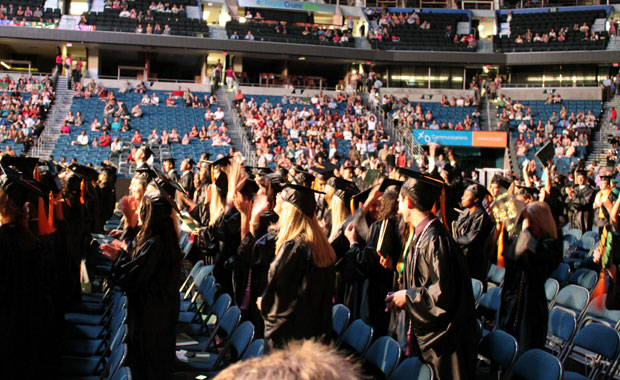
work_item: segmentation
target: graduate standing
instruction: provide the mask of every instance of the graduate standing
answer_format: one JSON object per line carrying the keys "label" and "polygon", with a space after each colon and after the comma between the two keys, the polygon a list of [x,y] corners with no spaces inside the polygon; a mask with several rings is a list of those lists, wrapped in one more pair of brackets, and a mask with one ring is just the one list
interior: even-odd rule
{"label": "graduate standing", "polygon": [[455,223],[453,232],[457,243],[465,255],[471,277],[479,280],[484,284],[486,280],[489,264],[489,256],[487,253],[487,242],[494,227],[491,219],[484,209],[482,203],[485,198],[489,193],[481,184],[473,182],[466,189],[461,198],[461,203],[465,210],[461,212]]}
{"label": "graduate standing", "polygon": [[282,204],[279,222],[279,230],[276,242],[276,255],[269,271],[267,287],[262,297],[257,302],[263,316],[265,328],[265,338],[270,340],[274,346],[280,347],[290,340],[316,338],[329,339],[332,323],[331,312],[335,274],[334,264],[336,256],[318,223],[315,214],[316,205],[314,193],[311,189],[296,185],[289,185],[280,194]]}
{"label": "graduate standing", "polygon": [[129,361],[133,377],[138,380],[169,379],[173,377],[175,354],[175,330],[180,304],[178,290],[180,283],[180,269],[182,257],[178,243],[178,234],[175,221],[172,216],[174,201],[165,191],[150,191],[145,194],[136,216],[135,202],[121,207],[125,212],[127,227],[134,228],[139,224],[139,230],[133,242],[120,250],[118,246],[102,245],[101,247],[110,257],[118,257],[113,272],[112,280],[128,294]]}
{"label": "graduate standing", "polygon": [[546,280],[559,264],[562,258],[562,241],[557,238],[557,229],[549,206],[543,202],[531,202],[521,214],[523,219],[522,230],[519,235],[503,245],[508,248],[503,254],[506,265],[506,270],[501,298],[498,323],[498,327],[514,336],[518,340],[520,353],[533,348],[543,349],[546,341],[548,313],[548,307],[544,285]]}
{"label": "graduate standing", "polygon": [[568,196],[567,201],[570,214],[570,227],[579,229],[582,233],[590,230],[593,222],[593,204],[595,196],[595,191],[588,183],[587,171],[583,170],[579,170],[577,173],[577,186],[573,187],[567,187],[567,192]]}
{"label": "graduate standing", "polygon": [[470,379],[474,376],[478,340],[472,287],[464,256],[441,221],[431,211],[439,197],[443,183],[418,173],[415,178],[409,178],[401,188],[399,200],[399,212],[410,229],[405,245],[403,260],[396,268],[402,275],[400,291],[388,294],[386,301],[388,309],[394,312],[404,310],[410,322],[407,343],[407,356],[420,355],[424,361],[430,364],[439,380]]}

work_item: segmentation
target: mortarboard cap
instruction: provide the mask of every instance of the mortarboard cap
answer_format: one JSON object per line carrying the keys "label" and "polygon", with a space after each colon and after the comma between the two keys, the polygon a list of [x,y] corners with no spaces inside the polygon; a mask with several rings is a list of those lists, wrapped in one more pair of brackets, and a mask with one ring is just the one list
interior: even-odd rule
{"label": "mortarboard cap", "polygon": [[476,198],[481,202],[486,196],[490,196],[491,195],[487,188],[478,182],[468,178],[466,178],[466,182],[468,183],[468,188],[467,186],[466,191],[469,191],[473,193]]}
{"label": "mortarboard cap", "polygon": [[276,194],[282,191],[287,184],[287,183],[284,179],[280,173],[270,173],[265,176],[270,182],[271,183],[271,187]]}
{"label": "mortarboard cap", "polygon": [[30,196],[35,195],[39,197],[44,197],[43,186],[38,182],[28,178],[24,175],[16,171],[11,168],[0,163],[0,167],[3,173],[0,177],[0,186],[12,201],[17,205],[21,207],[27,202]]}
{"label": "mortarboard cap", "polygon": [[369,195],[373,188],[371,187],[367,189],[352,196],[353,201],[359,204],[360,203],[365,203],[368,198]]}
{"label": "mortarboard cap", "polygon": [[385,192],[390,186],[394,186],[400,189],[404,182],[386,177],[384,177],[381,181],[379,191],[381,192]]}
{"label": "mortarboard cap", "polygon": [[326,181],[335,176],[334,175],[335,165],[329,163],[325,163],[323,164],[318,164],[311,168],[310,169],[314,174],[319,179]]}
{"label": "mortarboard cap", "polygon": [[4,155],[0,161],[4,166],[8,166],[21,173],[27,178],[34,179],[34,171],[39,161],[38,157],[17,157],[8,155]]}
{"label": "mortarboard cap", "polygon": [[221,166],[219,167],[227,166],[230,162],[232,158],[232,156],[226,156],[219,158],[212,163],[213,166]]}
{"label": "mortarboard cap", "polygon": [[315,193],[324,194],[323,192],[317,191],[307,187],[293,184],[287,184],[282,193],[282,200],[292,204],[306,215],[308,218],[313,218],[316,207]]}
{"label": "mortarboard cap", "polygon": [[[442,180],[431,177],[422,173],[421,172],[406,168],[398,167],[397,170],[400,174],[406,177],[415,179],[429,186],[430,186],[429,190],[441,190],[444,184]],[[405,182],[403,185],[407,183]]]}
{"label": "mortarboard cap", "polygon": [[588,171],[585,169],[578,169],[577,171],[576,169],[576,174],[579,175],[583,175],[587,177],[588,175]]}
{"label": "mortarboard cap", "polygon": [[258,167],[246,166],[246,170],[247,169],[251,170],[254,174],[255,175],[259,177],[262,176],[273,173],[273,171],[271,168],[267,167]]}
{"label": "mortarboard cap", "polygon": [[134,173],[134,178],[136,178],[144,180],[148,183],[156,177],[157,175],[153,169],[147,166],[143,166],[136,168],[136,169]]}
{"label": "mortarboard cap", "polygon": [[530,195],[534,198],[536,198],[539,193],[539,190],[535,187],[520,185],[516,185],[516,186],[519,190],[517,191],[517,195],[523,195],[526,193]]}
{"label": "mortarboard cap", "polygon": [[182,188],[170,180],[166,179],[162,173],[152,170],[156,174],[152,181],[155,185],[159,192],[160,197],[166,202],[177,212],[179,212],[178,208],[175,201],[175,195],[177,190],[182,191]]}
{"label": "mortarboard cap", "polygon": [[552,161],[554,156],[555,156],[555,150],[553,142],[549,141],[539,150],[535,153],[535,157],[540,161],[543,166],[544,167],[548,165],[549,165],[549,161]]}
{"label": "mortarboard cap", "polygon": [[94,169],[90,167],[82,165],[77,164],[73,164],[69,166],[69,169],[79,176],[87,180],[91,181],[95,181],[97,180],[99,175],[97,171]]}
{"label": "mortarboard cap", "polygon": [[611,175],[604,175],[600,176],[600,178],[601,181],[606,181],[610,182],[615,179],[615,176]]}
{"label": "mortarboard cap", "polygon": [[192,159],[193,158],[187,157],[182,161],[187,163],[191,166],[193,166],[197,163]]}
{"label": "mortarboard cap", "polygon": [[220,172],[217,179],[216,178],[215,184],[216,188],[221,192],[222,198],[226,199],[228,188],[228,181],[227,176],[224,172]]}
{"label": "mortarboard cap", "polygon": [[163,162],[168,162],[174,166],[175,164],[175,159],[172,157],[167,157],[163,159]]}
{"label": "mortarboard cap", "polygon": [[499,174],[495,174],[491,181],[492,184],[498,184],[500,188],[507,190],[509,189],[512,183],[512,180],[506,177]]}
{"label": "mortarboard cap", "polygon": [[207,152],[203,152],[201,155],[199,162],[200,161],[208,161],[211,155],[211,154]]}
{"label": "mortarboard cap", "polygon": [[139,150],[143,151],[145,160],[148,160],[153,154],[152,150],[148,147],[148,146],[144,145],[140,147]]}
{"label": "mortarboard cap", "polygon": [[259,188],[256,182],[252,179],[246,179],[244,183],[244,184],[240,190],[240,193],[245,196],[249,198],[251,198],[258,192]]}

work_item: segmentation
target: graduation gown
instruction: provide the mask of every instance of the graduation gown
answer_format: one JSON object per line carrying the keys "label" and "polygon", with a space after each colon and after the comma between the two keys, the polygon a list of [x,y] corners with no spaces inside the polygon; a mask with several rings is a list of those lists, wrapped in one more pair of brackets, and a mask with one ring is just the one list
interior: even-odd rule
{"label": "graduation gown", "polygon": [[[609,213],[604,205],[594,210],[593,209],[594,217],[594,225],[601,228],[610,223],[610,217]],[[606,192],[602,191],[602,190],[597,193],[595,197],[594,203],[606,199],[610,201],[613,206],[617,198],[611,189]]]}
{"label": "graduation gown", "polygon": [[335,278],[334,266],[330,266],[323,268],[316,267],[312,260],[311,253],[307,246],[297,241],[292,240],[284,243],[270,267],[267,287],[263,295],[261,310],[265,327],[265,338],[270,340],[274,346],[281,347],[290,340],[301,339],[319,338],[328,339],[331,333],[332,323],[332,313],[333,285]]}
{"label": "graduation gown", "polygon": [[591,230],[592,226],[593,212],[593,205],[595,194],[594,189],[587,185],[576,187],[574,191],[575,193],[574,197],[569,199],[568,204],[571,215],[570,216],[570,227],[579,229],[583,232]]}
{"label": "graduation gown", "polygon": [[431,365],[438,380],[465,379],[473,379],[477,353],[477,324],[475,316],[473,292],[465,259],[458,246],[439,219],[433,217],[425,231],[416,236],[410,246],[406,257],[402,283],[407,292],[407,298],[404,309],[411,324],[412,346],[418,349],[424,361]]}
{"label": "graduation gown", "polygon": [[42,260],[38,240],[27,228],[11,224],[0,225],[0,305],[0,356],[0,378],[7,379],[27,379],[45,376],[46,369],[42,363],[44,358],[44,350],[49,342],[45,341],[48,318],[51,311],[51,300],[43,290],[44,286]]}
{"label": "graduation gown", "polygon": [[479,280],[484,284],[486,280],[489,264],[489,255],[485,248],[487,240],[492,237],[491,233],[494,226],[492,221],[488,214],[480,207],[476,207],[475,211],[472,213],[467,209],[461,212],[455,223],[454,234],[457,243],[465,255],[471,277]]}
{"label": "graduation gown", "polygon": [[[343,274],[347,291],[345,295],[345,304],[351,311],[351,321],[360,318],[366,323],[373,327],[376,336],[382,336],[387,334],[391,316],[385,309],[385,298],[388,292],[393,291],[394,277],[394,272],[381,266],[377,246],[383,220],[372,223],[368,236],[368,241],[366,245],[354,244],[344,257],[344,267]],[[393,262],[397,262],[399,252],[403,252],[397,218],[390,218],[386,220],[387,225],[381,251],[382,255],[391,257]]]}
{"label": "graduation gown", "polygon": [[548,307],[544,285],[546,280],[559,264],[562,258],[562,241],[558,239],[539,240],[532,235],[529,229],[521,232],[518,238],[512,239],[508,249],[504,254],[506,268],[499,313],[498,328],[511,334],[518,340],[520,353],[535,348],[543,349],[546,340],[548,317]]}
{"label": "graduation gown", "polygon": [[181,185],[183,189],[187,192],[187,196],[191,199],[193,198],[195,187],[194,189],[193,176],[193,172],[189,170],[183,172],[180,178],[179,184]]}
{"label": "graduation gown", "polygon": [[158,379],[167,380],[173,378],[175,355],[175,328],[179,313],[180,303],[178,292],[180,269],[181,264],[166,247],[163,240],[157,235],[135,249],[133,254],[124,253],[118,258],[113,271],[113,281],[127,293],[128,299],[129,362],[135,379]]}

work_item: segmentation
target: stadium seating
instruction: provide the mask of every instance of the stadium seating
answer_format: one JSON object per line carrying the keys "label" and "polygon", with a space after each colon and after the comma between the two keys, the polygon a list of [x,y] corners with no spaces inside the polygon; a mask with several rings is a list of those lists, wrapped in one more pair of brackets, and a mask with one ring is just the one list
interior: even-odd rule
{"label": "stadium seating", "polygon": [[[591,31],[596,19],[607,19],[609,13],[604,9],[600,9],[572,11],[562,11],[552,12],[548,9],[535,12],[520,13],[515,12],[509,25],[510,35],[494,36],[495,51],[502,52],[547,51],[586,50],[604,50],[609,39],[609,34],[605,31],[598,32],[598,40],[585,39],[587,35],[578,30],[573,30],[574,24],[580,27],[585,23]],[[568,28],[565,41],[551,40],[547,42],[528,42],[525,38],[529,30],[532,38],[538,34],[542,36],[549,33],[552,29],[557,33],[564,28]],[[498,12],[496,18],[498,25],[505,23],[508,15],[504,12]],[[516,43],[515,39],[519,36],[524,37],[524,43]],[[498,30],[503,29],[498,26]]]}
{"label": "stadium seating", "polygon": [[[137,13],[141,13],[145,18],[140,21],[136,18],[126,17],[119,17],[120,9],[114,9],[110,7],[106,7],[103,12],[89,12],[82,14],[86,19],[86,24],[95,26],[97,30],[135,33],[139,23],[146,30],[148,24],[154,28],[156,24],[161,27],[161,31],[152,30],[152,34],[169,34],[164,32],[166,24],[170,27],[170,34],[175,35],[205,37],[209,37],[209,28],[204,20],[188,18],[184,10],[177,13],[167,12],[149,11],[150,1],[146,0],[139,0],[131,3],[133,8]],[[182,5],[186,7],[197,3],[186,0],[176,0],[165,3],[178,6]],[[153,16],[150,20],[147,15]]]}
{"label": "stadium seating", "polygon": [[[25,20],[27,22],[37,23],[42,21],[47,23],[50,19],[55,23],[61,16],[60,8],[45,8],[46,0],[33,0],[35,1],[19,0],[15,1],[3,0],[0,4],[2,4],[7,8],[7,12],[10,10],[8,5],[13,4],[13,14],[6,16],[11,20],[14,16],[19,21]],[[43,13],[40,17],[36,17],[34,13],[37,9]],[[26,14],[28,8],[32,13],[32,15],[28,16]],[[25,12],[20,16],[21,11]]]}
{"label": "stadium seating", "polygon": [[[103,115],[104,103],[95,98],[75,98],[71,109],[74,113],[80,111],[84,117],[84,125],[80,127],[74,127],[70,134],[61,134],[52,153],[54,157],[78,158],[78,162],[98,164],[103,160],[109,159],[124,171],[123,167],[128,166],[125,162],[132,146],[140,145],[131,142],[134,132],[138,129],[145,142],[154,128],[160,135],[164,129],[169,132],[172,128],[176,129],[181,137],[189,132],[194,125],[200,129],[205,123],[204,114],[206,109],[184,107],[181,99],[176,99],[176,107],[168,107],[164,105],[142,107],[143,115],[139,118],[131,118],[132,132],[108,131],[112,139],[119,137],[123,145],[123,151],[118,158],[110,157],[110,147],[97,147],[72,145],[81,131],[85,131],[91,141],[95,138],[99,138],[103,132],[91,132],[89,127],[96,116],[100,122],[104,119]],[[197,162],[204,151],[214,157],[220,154],[227,154],[230,146],[212,146],[212,140],[200,140],[194,137],[188,145],[176,144],[152,146],[156,162],[160,162],[162,158],[171,157],[179,161],[188,156]],[[117,99],[126,103],[129,109],[141,100],[142,95],[132,93],[120,94],[116,91]],[[193,93],[202,99],[206,93]],[[212,112],[217,109],[217,105],[211,105]],[[221,122],[217,122],[219,127]]]}
{"label": "stadium seating", "polygon": [[[430,23],[430,29],[421,29],[418,24],[410,24],[406,23],[393,25],[390,23],[377,27],[377,32],[383,36],[390,36],[389,41],[385,38],[377,39],[370,36],[370,41],[373,48],[384,50],[428,50],[451,51],[476,51],[476,46],[468,47],[467,43],[454,42],[454,36],[459,22],[470,22],[470,15],[469,11],[453,11],[422,9],[418,14],[421,24],[425,21]],[[403,14],[405,18],[412,13],[412,9],[397,9],[389,8],[388,18],[391,14]],[[382,24],[381,18],[381,14],[374,14],[371,18],[375,24]],[[382,29],[387,29],[387,34],[381,32]]]}

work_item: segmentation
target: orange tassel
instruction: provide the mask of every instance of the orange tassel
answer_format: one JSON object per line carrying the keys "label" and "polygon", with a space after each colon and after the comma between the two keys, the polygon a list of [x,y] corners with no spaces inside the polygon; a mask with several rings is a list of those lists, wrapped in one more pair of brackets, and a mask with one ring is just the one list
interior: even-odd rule
{"label": "orange tassel", "polygon": [[60,200],[59,200],[55,203],[57,208],[56,211],[56,219],[60,221],[62,221],[64,220],[63,209],[63,202]]}
{"label": "orange tassel", "polygon": [[497,254],[497,265],[500,269],[505,267],[505,263],[503,255],[504,245],[504,236],[505,222],[501,222],[501,228],[499,236],[497,245],[498,249]]}
{"label": "orange tassel", "polygon": [[50,230],[54,230],[54,197],[52,192],[50,191],[49,195],[48,214],[48,226]]}
{"label": "orange tassel", "polygon": [[54,231],[49,228],[48,221],[45,212],[44,202],[42,198],[39,198],[38,205],[38,230],[40,236],[47,235],[48,235],[54,232]]}
{"label": "orange tassel", "polygon": [[449,232],[450,228],[447,221],[445,204],[446,200],[445,187],[442,187],[440,198],[440,208],[441,210],[442,218],[444,225]]}
{"label": "orange tassel", "polygon": [[85,181],[83,178],[80,185],[80,192],[81,190],[80,198],[80,202],[81,204],[85,204]]}
{"label": "orange tassel", "polygon": [[605,269],[604,269],[600,271],[599,280],[592,294],[591,299],[592,299],[596,300],[596,304],[599,308],[603,306],[603,297],[602,297],[606,292]]}
{"label": "orange tassel", "polygon": [[214,169],[213,164],[210,169],[211,173],[211,178],[212,184],[215,184],[216,181],[214,173]]}

